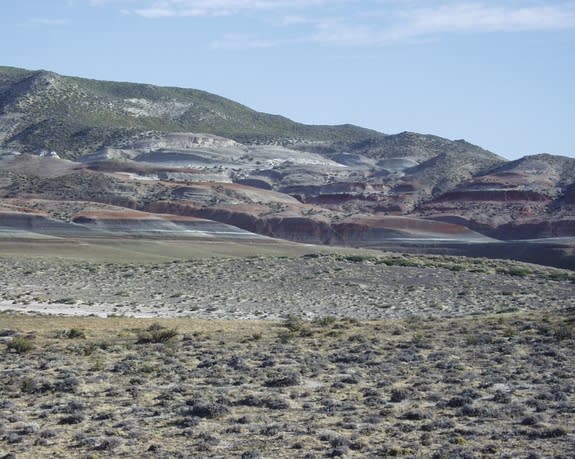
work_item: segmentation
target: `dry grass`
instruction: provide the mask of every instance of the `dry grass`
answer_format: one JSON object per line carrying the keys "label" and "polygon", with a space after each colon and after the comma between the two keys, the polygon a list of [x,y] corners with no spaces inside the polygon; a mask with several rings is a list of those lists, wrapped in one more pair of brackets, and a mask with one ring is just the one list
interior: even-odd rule
{"label": "dry grass", "polygon": [[554,310],[570,306],[575,293],[575,274],[564,270],[496,260],[480,260],[452,257],[424,257],[364,252],[321,254],[311,251],[303,256],[293,252],[290,256],[205,257],[201,254],[192,259],[163,262],[136,263],[127,259],[122,263],[107,263],[48,258],[0,257],[0,278],[4,279],[0,293],[0,310],[32,311],[86,315],[127,315],[145,317],[185,317],[221,319],[280,319],[292,314],[308,318],[329,316],[350,317],[363,320],[406,317],[412,315],[447,317],[491,313],[513,310]]}
{"label": "dry grass", "polygon": [[[563,310],[556,313],[526,312],[440,320],[417,318],[369,322],[329,318],[307,321],[293,316],[283,322],[251,321],[208,321],[185,319],[161,319],[37,317],[4,313],[0,317],[3,344],[0,344],[2,383],[0,387],[0,451],[20,457],[387,457],[569,457],[575,444],[575,373],[574,310]],[[137,344],[142,331],[176,329],[178,333],[165,343]],[[30,340],[35,347],[21,354],[8,349],[8,343],[18,337]]]}

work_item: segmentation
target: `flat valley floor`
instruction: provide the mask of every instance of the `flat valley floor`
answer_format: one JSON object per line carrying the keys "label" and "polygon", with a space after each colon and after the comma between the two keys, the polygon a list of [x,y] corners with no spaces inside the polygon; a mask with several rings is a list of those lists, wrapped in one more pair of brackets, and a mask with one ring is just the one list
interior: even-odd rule
{"label": "flat valley floor", "polygon": [[144,242],[131,242],[129,248],[109,245],[98,250],[47,249],[45,245],[1,245],[0,260],[0,451],[3,457],[166,457],[257,457],[570,458],[575,450],[575,273],[523,263],[456,257],[425,257],[350,250],[326,250],[305,245],[219,247],[211,252],[204,242],[196,247],[142,249]]}

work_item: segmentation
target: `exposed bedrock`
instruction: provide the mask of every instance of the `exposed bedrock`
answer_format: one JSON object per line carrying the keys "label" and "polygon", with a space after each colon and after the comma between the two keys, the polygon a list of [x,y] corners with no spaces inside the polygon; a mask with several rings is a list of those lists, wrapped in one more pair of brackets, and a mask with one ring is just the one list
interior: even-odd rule
{"label": "exposed bedrock", "polygon": [[119,234],[150,236],[165,238],[181,238],[201,236],[206,237],[243,237],[260,238],[260,236],[236,227],[216,221],[186,216],[163,214],[155,214],[130,210],[124,211],[93,211],[81,212],[75,215],[73,221],[88,228]]}
{"label": "exposed bedrock", "polygon": [[345,244],[356,243],[377,244],[390,239],[409,239],[442,240],[470,241],[487,240],[490,239],[461,225],[445,222],[406,217],[384,216],[370,216],[366,217],[349,219],[340,223],[333,225],[334,233],[334,242]]}
{"label": "exposed bedrock", "polygon": [[388,239],[424,239],[470,241],[489,239],[461,225],[445,222],[405,217],[381,216],[369,216],[349,219],[333,223],[321,216],[282,215],[257,215],[257,208],[248,209],[244,206],[236,208],[199,208],[181,203],[167,202],[156,202],[148,206],[148,210],[155,212],[191,215],[221,222],[263,235],[300,242],[330,244],[355,245],[369,245],[381,243]]}
{"label": "exposed bedrock", "polygon": [[561,219],[551,219],[547,220],[539,219],[535,221],[513,222],[498,227],[494,233],[501,239],[507,240],[518,239],[534,239],[545,238],[572,237],[575,233],[575,217]]}
{"label": "exposed bedrock", "polygon": [[149,208],[159,211],[189,215],[216,221],[237,227],[255,233],[272,237],[286,239],[298,242],[317,243],[329,243],[332,231],[329,222],[301,216],[258,216],[254,211],[260,211],[264,209],[255,209],[249,212],[245,207],[236,209],[230,208],[221,208],[207,207],[201,208],[179,203],[168,202],[164,203],[153,203]]}
{"label": "exposed bedrock", "polygon": [[448,192],[441,196],[437,201],[495,201],[499,202],[520,201],[550,202],[553,198],[543,193],[532,190],[499,189],[501,190],[467,190]]}
{"label": "exposed bedrock", "polygon": [[56,220],[51,218],[47,215],[39,212],[22,212],[10,210],[0,209],[0,231],[26,232],[52,235],[50,234],[67,235],[81,235],[90,232],[81,226]]}

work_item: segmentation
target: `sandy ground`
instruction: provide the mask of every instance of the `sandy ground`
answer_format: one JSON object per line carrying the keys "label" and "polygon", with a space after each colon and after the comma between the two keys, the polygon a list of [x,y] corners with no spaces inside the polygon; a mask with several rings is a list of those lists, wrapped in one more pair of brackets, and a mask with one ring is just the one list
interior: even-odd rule
{"label": "sandy ground", "polygon": [[190,244],[136,241],[76,246],[68,244],[11,246],[12,251],[0,251],[0,383],[0,456],[23,458],[51,457],[232,458],[285,458],[356,457],[569,459],[575,449],[575,316],[575,272],[521,263],[460,257],[414,256],[362,251],[323,252],[316,247],[236,244]]}
{"label": "sandy ground", "polygon": [[367,319],[402,318],[413,316],[430,317],[451,317],[524,310],[557,310],[572,306],[575,295],[575,274],[555,269],[503,261],[450,257],[411,257],[386,254],[375,256],[310,253],[296,256],[212,257],[156,263],[105,263],[37,258],[19,258],[7,256],[0,260],[0,275],[2,282],[0,293],[0,310],[75,315],[154,317],[185,317],[219,319],[280,319],[292,314],[311,319],[326,316]]}

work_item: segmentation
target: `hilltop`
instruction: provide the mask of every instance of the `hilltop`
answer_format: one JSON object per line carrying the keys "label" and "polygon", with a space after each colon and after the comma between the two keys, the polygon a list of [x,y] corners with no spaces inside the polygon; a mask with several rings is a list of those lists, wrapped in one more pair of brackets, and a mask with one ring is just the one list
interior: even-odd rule
{"label": "hilltop", "polygon": [[282,116],[260,113],[233,101],[204,91],[142,84],[91,80],[82,78],[62,76],[48,71],[32,71],[0,66],[0,109],[3,115],[0,121],[0,143],[31,153],[37,149],[57,150],[63,157],[71,159],[111,144],[117,144],[147,131],[210,133],[249,143],[281,143],[333,141],[352,142],[383,137],[381,133],[350,125],[336,126],[310,126],[294,122]]}

